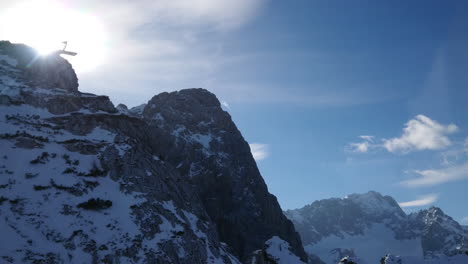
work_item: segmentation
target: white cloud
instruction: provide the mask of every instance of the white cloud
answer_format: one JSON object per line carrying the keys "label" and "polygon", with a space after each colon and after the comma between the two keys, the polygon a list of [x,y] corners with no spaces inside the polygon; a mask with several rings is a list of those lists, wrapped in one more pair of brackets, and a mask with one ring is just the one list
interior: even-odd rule
{"label": "white cloud", "polygon": [[420,176],[413,179],[406,180],[401,182],[402,185],[409,187],[430,186],[444,183],[449,182],[456,181],[468,178],[468,162],[462,163],[464,164],[449,167],[441,169],[421,170],[417,170],[413,172]]}
{"label": "white cloud", "polygon": [[[408,153],[409,152],[419,150],[436,150],[445,148],[453,144],[447,135],[457,132],[458,128],[455,124],[443,125],[423,115],[417,115],[415,118],[407,122],[400,137],[388,139],[382,139],[377,143],[374,136],[365,135],[359,136],[363,141],[350,143],[346,148],[352,152],[365,153],[371,149],[382,148],[390,152]],[[464,143],[465,147],[464,148],[465,152],[468,152],[468,139],[466,139]],[[451,153],[447,152],[447,155],[453,155],[453,150]]]}
{"label": "white cloud", "polygon": [[[167,25],[186,27],[210,26],[216,30],[231,30],[243,25],[253,18],[267,0],[242,0],[230,1],[208,0],[141,0],[137,1],[115,0],[103,0],[99,1],[91,0],[76,0],[66,4],[71,8],[84,9],[90,9],[102,16],[106,19],[110,19],[120,27],[126,29],[134,29],[143,25],[147,26],[153,23],[160,26]],[[0,7],[7,7],[22,1],[14,0],[4,0]],[[59,2],[56,0],[35,0],[46,3],[55,2]]]}
{"label": "white cloud", "polygon": [[[310,107],[336,107],[360,105],[378,102],[390,98],[386,95],[378,94],[368,94],[364,95],[353,92],[341,91],[337,92],[338,88],[330,86],[324,87],[320,85],[299,85],[288,86],[288,92],[285,92],[284,86],[267,83],[258,83],[246,82],[240,79],[240,82],[223,83],[222,87],[228,91],[236,90],[239,93],[231,94],[230,102],[255,103],[262,102],[260,103],[275,104],[282,103],[306,105]],[[234,63],[241,67],[245,67],[253,62],[274,59],[276,60],[278,56],[287,56],[275,53],[264,53],[259,52],[250,54],[240,62],[236,62],[236,55],[224,62],[225,64]],[[308,90],[308,93],[304,93],[303,90]],[[278,64],[282,61],[278,59]]]}
{"label": "white cloud", "polygon": [[354,142],[349,144],[348,147],[348,148],[351,152],[364,153],[368,152],[370,148],[377,147],[375,146],[377,145],[373,144],[374,138],[374,136],[365,135],[361,135],[360,138],[364,140],[365,141],[359,142]]}
{"label": "white cloud", "polygon": [[370,146],[369,142],[365,141],[364,142],[356,143],[350,143],[351,151],[354,152],[364,153],[368,152]]}
{"label": "white cloud", "polygon": [[[78,52],[78,56],[69,59],[80,76],[80,91],[111,95],[112,100],[130,105],[135,105],[147,100],[153,95],[168,89],[179,89],[191,87],[203,87],[211,89],[206,83],[220,72],[220,66],[228,56],[223,49],[227,36],[233,31],[247,24],[257,15],[268,0],[242,0],[230,1],[208,0],[141,0],[137,1],[117,0],[82,0],[70,1],[48,0],[1,0],[0,5],[0,19],[6,10],[22,3],[38,2],[49,8],[53,3],[65,6],[78,12],[83,12],[100,20],[106,34],[105,55],[101,65],[92,72],[83,72],[79,64],[74,62],[85,54],[74,48],[74,42],[69,40],[69,49]],[[4,29],[14,27],[11,23],[2,23],[0,27],[0,36],[15,42],[22,42],[6,35]],[[26,24],[33,24],[35,21],[28,21],[28,16],[20,20]],[[92,38],[88,38],[90,45],[96,45]],[[128,87],[139,87],[137,91]],[[140,95],[134,97],[136,91]]]}
{"label": "white cloud", "polygon": [[407,122],[401,137],[388,139],[384,140],[383,147],[390,152],[401,152],[405,153],[416,150],[432,150],[441,149],[451,145],[451,140],[446,136],[457,131],[458,127],[454,124],[450,124],[446,126],[442,125],[435,121],[423,115],[417,115],[415,118]]}
{"label": "white cloud", "polygon": [[438,195],[436,194],[428,194],[430,195],[420,196],[418,199],[410,201],[404,202],[399,203],[400,206],[404,208],[407,207],[412,207],[423,206],[431,204],[437,201],[438,199]]}
{"label": "white cloud", "polygon": [[360,137],[360,138],[370,142],[373,142],[374,136],[366,135],[362,135],[358,137]]}
{"label": "white cloud", "polygon": [[442,160],[442,164],[446,166],[452,166],[456,164],[465,159],[468,155],[468,147],[466,139],[463,144],[458,143],[454,144],[456,146],[455,147],[441,153],[440,153]]}
{"label": "white cloud", "polygon": [[252,154],[255,160],[258,161],[266,159],[269,155],[269,147],[267,144],[253,143],[251,144],[249,144],[251,151]]}
{"label": "white cloud", "polygon": [[218,30],[227,30],[241,26],[243,24],[252,18],[255,14],[257,10],[265,1],[263,0],[242,0],[230,1],[208,0],[161,0],[157,1],[151,0],[146,0],[142,6],[142,8],[152,7],[152,12],[156,12],[156,15],[162,16],[174,23],[188,23],[192,24],[198,22],[213,24]]}
{"label": "white cloud", "polygon": [[460,220],[460,224],[463,225],[468,225],[468,216],[466,217],[465,217]]}

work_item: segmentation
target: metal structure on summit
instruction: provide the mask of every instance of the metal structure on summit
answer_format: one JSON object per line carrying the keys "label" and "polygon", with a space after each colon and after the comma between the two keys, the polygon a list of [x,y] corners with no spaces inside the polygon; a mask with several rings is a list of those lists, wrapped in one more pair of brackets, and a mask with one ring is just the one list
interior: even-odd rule
{"label": "metal structure on summit", "polygon": [[62,50],[56,51],[59,53],[57,54],[62,54],[72,56],[76,56],[77,54],[76,52],[66,51],[66,50],[68,43],[67,41],[65,41],[61,42],[65,45],[64,46]]}

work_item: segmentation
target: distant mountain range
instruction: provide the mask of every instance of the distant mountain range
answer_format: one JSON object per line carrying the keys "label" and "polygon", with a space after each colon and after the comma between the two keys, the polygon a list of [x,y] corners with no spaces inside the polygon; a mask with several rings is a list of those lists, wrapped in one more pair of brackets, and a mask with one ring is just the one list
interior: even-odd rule
{"label": "distant mountain range", "polygon": [[[440,208],[434,207],[407,215],[393,198],[371,191],[364,194],[353,194],[343,198],[333,198],[316,201],[299,209],[285,211],[286,216],[293,222],[296,229],[300,234],[306,251],[310,256],[311,261],[318,263],[335,264],[345,257],[358,258],[360,262],[369,264],[378,263],[388,254],[399,256],[400,262],[409,264],[418,263],[459,263],[457,262],[444,262],[440,260],[461,253],[464,243],[468,243],[468,227],[461,225],[443,212]],[[388,263],[398,263],[393,262],[397,257],[388,257]],[[463,263],[468,263],[468,256],[464,256]],[[439,260],[443,262],[432,262]]]}

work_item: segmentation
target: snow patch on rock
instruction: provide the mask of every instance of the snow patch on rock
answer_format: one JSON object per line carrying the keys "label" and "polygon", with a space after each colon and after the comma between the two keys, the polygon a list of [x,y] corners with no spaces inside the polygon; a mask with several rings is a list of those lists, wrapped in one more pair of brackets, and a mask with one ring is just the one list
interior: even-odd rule
{"label": "snow patch on rock", "polygon": [[273,236],[273,237],[266,241],[265,246],[266,244],[266,252],[270,258],[274,259],[278,264],[306,264],[300,260],[297,256],[290,251],[290,247],[289,243],[283,240],[277,236]]}

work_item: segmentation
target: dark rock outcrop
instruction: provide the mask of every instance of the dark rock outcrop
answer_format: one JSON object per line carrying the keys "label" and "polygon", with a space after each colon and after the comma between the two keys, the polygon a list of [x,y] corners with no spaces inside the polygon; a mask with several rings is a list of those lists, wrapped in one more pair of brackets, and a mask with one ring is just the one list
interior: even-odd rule
{"label": "dark rock outcrop", "polygon": [[54,53],[47,56],[34,59],[27,65],[27,69],[26,73],[36,84],[36,85],[48,87],[54,87],[65,90],[69,92],[78,92],[78,79],[69,62],[61,57],[60,57],[58,53]]}
{"label": "dark rock outcrop", "polygon": [[219,101],[215,95],[203,89],[187,89],[176,92],[163,93],[152,98],[145,107],[142,115],[144,119],[168,133],[174,143],[164,154],[167,160],[172,163],[185,178],[195,186],[212,221],[216,223],[221,240],[227,243],[242,260],[246,261],[253,251],[261,248],[266,240],[276,235],[290,243],[293,251],[305,261],[307,257],[302,247],[301,241],[292,224],[283,214],[275,196],[270,194],[264,181],[259,172],[251,153],[250,148],[233,122],[229,114],[222,109]]}
{"label": "dark rock outcrop", "polygon": [[0,50],[2,50],[10,55],[18,61],[17,67],[23,69],[25,74],[29,80],[33,82],[35,87],[40,87],[58,89],[62,89],[71,92],[78,92],[78,78],[70,63],[60,56],[58,52],[53,53],[46,56],[41,56],[31,48],[27,46],[19,44],[12,44],[7,41],[0,41]]}

